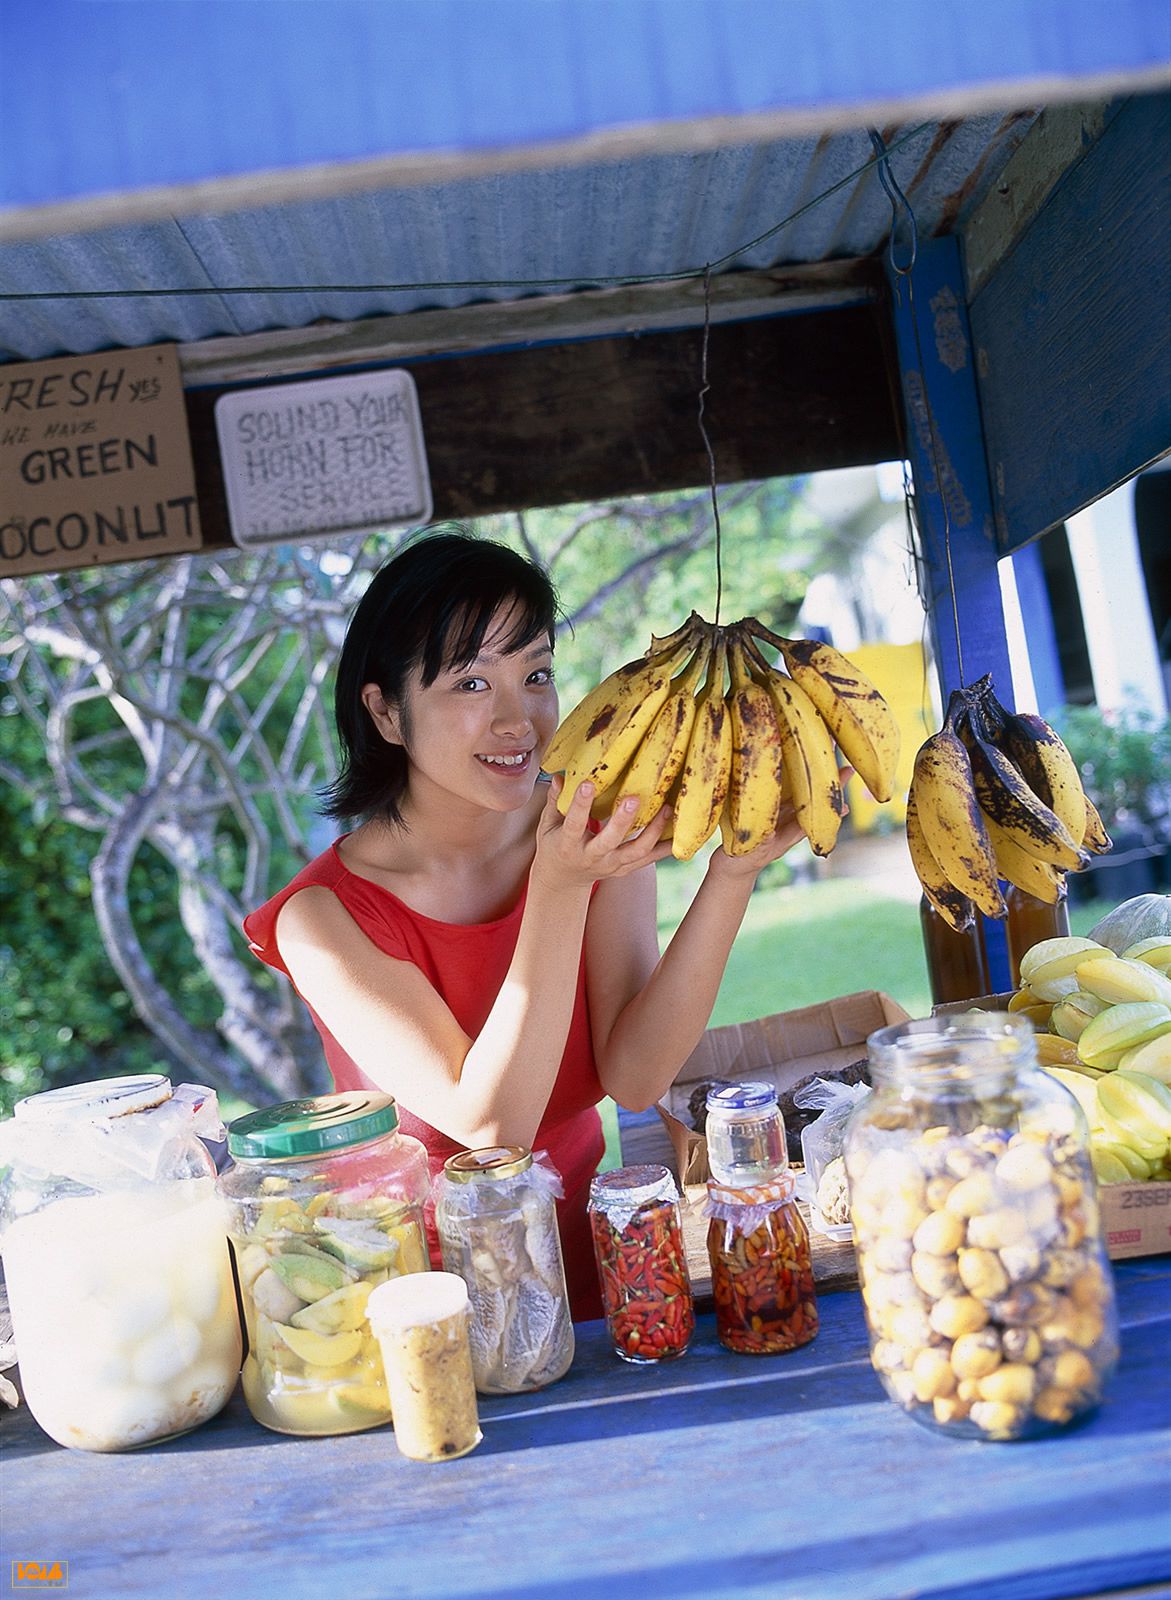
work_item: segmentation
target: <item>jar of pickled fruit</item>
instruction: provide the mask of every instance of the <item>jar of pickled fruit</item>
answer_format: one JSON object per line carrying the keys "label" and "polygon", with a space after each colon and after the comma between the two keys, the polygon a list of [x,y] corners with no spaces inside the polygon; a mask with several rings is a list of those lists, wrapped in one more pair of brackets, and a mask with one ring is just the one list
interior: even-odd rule
{"label": "jar of pickled fruit", "polygon": [[1022,1016],[972,1012],[879,1029],[868,1041],[873,1091],[851,1115],[844,1146],[852,1223],[874,1367],[890,1396],[916,1419],[945,1432],[993,1441],[1030,1438],[1073,1423],[1096,1407],[1117,1359],[1117,1328],[1111,1274],[1103,1246],[1086,1121],[1074,1097],[1036,1065],[1032,1024]]}
{"label": "jar of pickled fruit", "polygon": [[819,1324],[808,1230],[796,1206],[794,1175],[784,1170],[770,1182],[738,1189],[710,1180],[707,1188],[708,1245],[718,1338],[727,1349],[744,1354],[770,1354],[793,1350],[815,1338]]}
{"label": "jar of pickled fruit", "polygon": [[524,1147],[506,1146],[464,1151],[449,1158],[437,1183],[435,1215],[445,1270],[461,1277],[468,1285],[471,1309],[469,1335],[476,1388],[483,1394],[504,1394],[540,1388],[560,1378],[570,1366],[575,1348],[556,1215],[556,1200],[562,1191],[555,1169]]}
{"label": "jar of pickled fruit", "polygon": [[0,1243],[24,1396],[37,1423],[61,1445],[96,1451],[126,1450],[184,1433],[220,1412],[234,1389],[240,1371],[241,1335],[227,1242],[227,1212],[215,1189],[215,1165],[203,1140],[223,1137],[214,1091],[149,1074],[79,1084],[25,1098],[0,1130]]}
{"label": "jar of pickled fruit", "polygon": [[685,1353],[694,1329],[694,1306],[683,1240],[679,1191],[671,1174],[665,1166],[651,1164],[609,1171],[592,1179],[588,1208],[604,1311],[614,1349],[623,1360],[644,1364],[675,1358]]}
{"label": "jar of pickled fruit", "polygon": [[312,1435],[349,1433],[390,1422],[390,1406],[380,1352],[365,1312],[371,1289],[391,1278],[430,1269],[422,1216],[430,1182],[425,1149],[419,1140],[398,1132],[397,1108],[392,1097],[359,1091],[282,1103],[235,1120],[228,1127],[229,1166],[219,1177],[219,1191],[227,1202],[249,1346],[242,1373],[244,1396],[255,1419],[278,1432]]}

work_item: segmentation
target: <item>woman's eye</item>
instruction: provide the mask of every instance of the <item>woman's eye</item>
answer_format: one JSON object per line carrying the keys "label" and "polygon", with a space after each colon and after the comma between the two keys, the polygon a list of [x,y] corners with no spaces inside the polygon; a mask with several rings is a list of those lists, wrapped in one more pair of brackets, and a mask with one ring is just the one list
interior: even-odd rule
{"label": "woman's eye", "polygon": [[458,692],[476,692],[487,687],[487,681],[481,677],[473,677],[461,681],[456,685]]}
{"label": "woman's eye", "polygon": [[552,668],[542,668],[537,670],[530,674],[528,681],[538,686],[543,686],[554,682],[554,672]]}

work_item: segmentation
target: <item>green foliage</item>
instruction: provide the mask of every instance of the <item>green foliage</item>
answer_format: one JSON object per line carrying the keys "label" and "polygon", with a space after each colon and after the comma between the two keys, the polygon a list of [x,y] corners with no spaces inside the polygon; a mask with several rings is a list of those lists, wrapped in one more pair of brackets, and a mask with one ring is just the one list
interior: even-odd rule
{"label": "green foliage", "polygon": [[1080,770],[1086,788],[1100,811],[1107,829],[1130,822],[1149,824],[1171,813],[1171,719],[1160,719],[1148,712],[1135,710],[1107,714],[1096,706],[1069,706],[1064,709],[1059,725],[1064,740]]}

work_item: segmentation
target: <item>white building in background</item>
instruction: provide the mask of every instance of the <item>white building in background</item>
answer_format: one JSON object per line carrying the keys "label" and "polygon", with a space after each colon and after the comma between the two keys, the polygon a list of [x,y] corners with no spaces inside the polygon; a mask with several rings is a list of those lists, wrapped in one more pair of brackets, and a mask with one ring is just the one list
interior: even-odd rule
{"label": "white building in background", "polygon": [[[1017,706],[1052,712],[1061,701],[1094,702],[1105,712],[1144,711],[1161,720],[1171,705],[1171,460],[1091,505],[1023,553],[999,563]],[[848,567],[819,575],[811,584],[798,619],[805,629],[824,631],[837,647],[849,652],[864,643],[920,644],[930,659],[925,613],[919,593],[904,501],[902,464],[896,462],[817,475],[809,480],[804,503],[828,527],[858,538],[858,554]],[[1040,545],[1044,544],[1047,567],[1071,567],[1073,597],[1053,593],[1053,580],[1040,582]],[[1078,655],[1075,645],[1082,638],[1088,660],[1085,671],[1063,672],[1062,661]],[[1158,484],[1145,484],[1144,513],[1135,515],[1140,482],[1158,477]],[[930,692],[938,707],[934,673],[929,673]]]}

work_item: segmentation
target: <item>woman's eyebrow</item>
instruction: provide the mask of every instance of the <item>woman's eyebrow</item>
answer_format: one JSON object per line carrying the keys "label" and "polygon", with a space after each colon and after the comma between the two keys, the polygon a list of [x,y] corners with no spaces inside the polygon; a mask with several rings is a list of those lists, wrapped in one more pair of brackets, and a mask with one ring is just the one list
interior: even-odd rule
{"label": "woman's eyebrow", "polygon": [[[505,651],[497,652],[482,650],[464,667],[452,666],[446,670],[455,673],[465,673],[478,666],[491,666],[513,652]],[[524,653],[523,660],[532,661],[553,656],[553,647],[547,642],[541,642],[534,645]]]}

